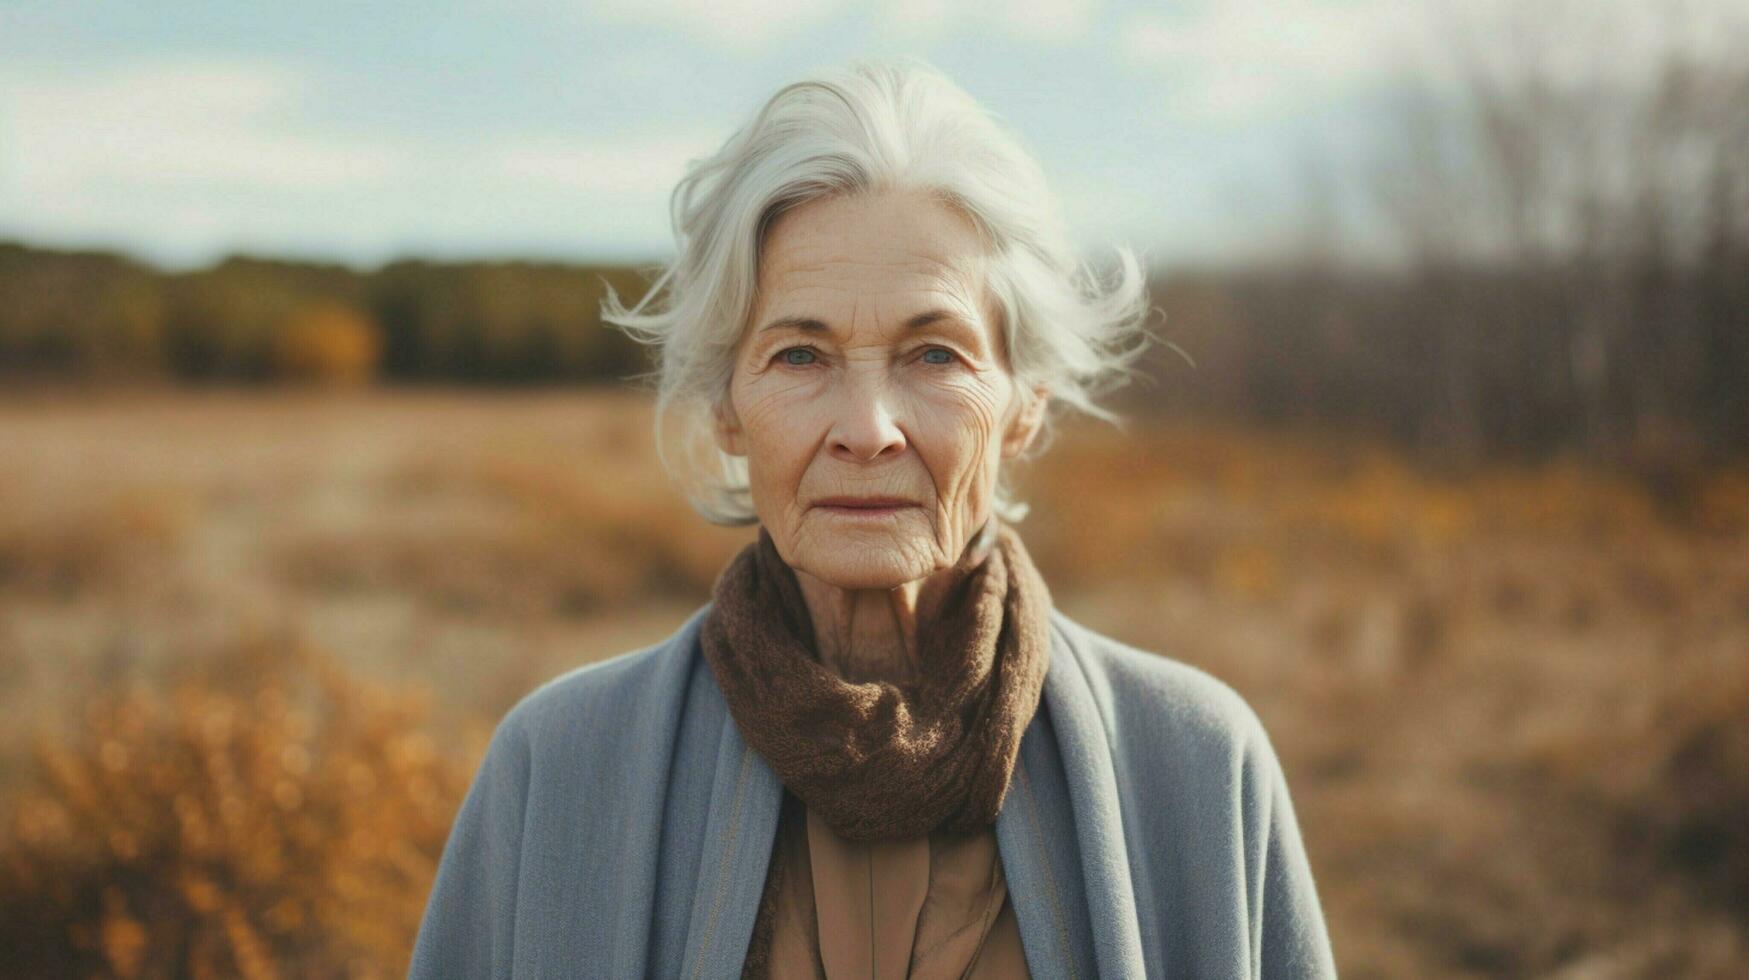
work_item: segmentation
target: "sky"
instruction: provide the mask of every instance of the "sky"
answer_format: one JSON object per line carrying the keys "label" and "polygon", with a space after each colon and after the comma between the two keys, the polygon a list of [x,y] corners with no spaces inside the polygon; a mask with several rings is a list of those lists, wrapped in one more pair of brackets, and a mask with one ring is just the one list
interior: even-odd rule
{"label": "sky", "polygon": [[[1220,263],[1272,252],[1299,233],[1302,195],[1317,167],[1350,166],[1374,137],[1402,74],[1432,56],[1450,8],[1401,0],[1239,0],[1122,4],[1094,0],[825,2],[786,0],[529,0],[286,4],[0,0],[0,240],[123,251],[168,268],[199,267],[236,252],[372,266],[404,256],[653,262],[673,255],[668,196],[690,160],[709,155],[782,84],[856,56],[906,53],[933,62],[1013,129],[1040,160],[1084,250],[1129,244],[1153,263]],[[1469,0],[1467,11],[1502,8],[1505,0]]]}

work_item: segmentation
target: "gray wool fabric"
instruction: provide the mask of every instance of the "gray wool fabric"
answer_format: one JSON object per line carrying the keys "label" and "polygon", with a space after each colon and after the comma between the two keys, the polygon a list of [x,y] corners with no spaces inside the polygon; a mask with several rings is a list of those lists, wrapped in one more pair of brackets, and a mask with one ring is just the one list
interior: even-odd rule
{"label": "gray wool fabric", "polygon": [[[500,722],[453,825],[413,950],[410,977],[739,977],[776,836],[783,786],[772,769],[743,739],[699,647],[709,602],[661,642],[565,673],[525,696]],[[1316,888],[1279,760],[1257,715],[1231,687],[1198,668],[1106,638],[1053,609],[1050,613],[1050,659],[1038,708],[1029,725],[994,829],[1030,972],[1037,977],[1323,978],[1337,973]]]}

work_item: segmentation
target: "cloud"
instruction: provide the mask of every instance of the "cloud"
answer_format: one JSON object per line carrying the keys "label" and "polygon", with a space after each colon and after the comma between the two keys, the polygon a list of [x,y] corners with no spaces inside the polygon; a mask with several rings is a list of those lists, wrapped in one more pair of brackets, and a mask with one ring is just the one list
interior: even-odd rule
{"label": "cloud", "polygon": [[520,0],[524,8],[550,16],[568,16],[583,12],[601,22],[616,25],[646,25],[676,30],[710,46],[748,53],[764,52],[853,12],[867,12],[881,33],[912,42],[932,41],[955,35],[978,37],[996,36],[1032,42],[1058,42],[1084,36],[1101,6],[1101,0],[886,0],[867,6],[838,0],[797,3],[792,0],[598,0],[584,5],[564,0]]}
{"label": "cloud", "polygon": [[77,193],[95,184],[136,186],[219,183],[281,188],[333,187],[380,181],[394,173],[400,162],[390,149],[371,141],[297,131],[286,124],[310,81],[287,66],[239,59],[159,60],[73,73],[17,70],[0,76],[0,128],[5,131],[6,156],[0,159],[0,189],[25,197]]}
{"label": "cloud", "polygon": [[376,260],[406,250],[655,251],[667,240],[668,195],[690,160],[714,152],[728,134],[697,123],[609,134],[598,138],[572,131],[530,131],[487,135],[470,131],[354,135],[317,129],[300,116],[321,93],[323,82],[286,65],[241,59],[144,60],[117,67],[0,67],[0,235],[140,248],[177,263],[201,262],[234,248]]}
{"label": "cloud", "polygon": [[843,5],[842,0],[821,0],[811,3],[798,3],[793,0],[595,0],[584,5],[553,0],[524,0],[524,5],[549,13],[566,14],[584,12],[600,21],[616,24],[647,25],[674,29],[716,46],[745,51],[764,49],[805,32],[836,15]]}
{"label": "cloud", "polygon": [[1314,0],[1279,0],[1273,3],[1216,3],[1178,14],[1133,14],[1120,33],[1116,51],[1122,64],[1134,71],[1163,74],[1177,82],[1175,106],[1186,115],[1209,120],[1236,121],[1287,108],[1381,78],[1396,66],[1409,25],[1404,15],[1409,6],[1387,0],[1361,0],[1339,4]]}
{"label": "cloud", "polygon": [[555,188],[594,193],[636,194],[665,196],[683,175],[688,161],[714,153],[728,133],[699,131],[679,132],[660,131],[595,139],[569,135],[531,135],[499,140],[486,153],[485,166],[493,172],[512,180],[529,181]]}
{"label": "cloud", "polygon": [[1097,0],[913,0],[890,0],[880,9],[879,20],[885,32],[914,41],[934,40],[955,34],[996,35],[1029,42],[1061,42],[1084,37],[1093,24],[1101,6]]}
{"label": "cloud", "polygon": [[1414,4],[1385,0],[1229,0],[1176,11],[1132,14],[1115,41],[1118,63],[1130,71],[1167,80],[1170,105],[1180,116],[1204,122],[1246,125],[1391,82],[1399,72],[1434,81],[1449,81],[1452,71],[1499,62],[1534,65],[1552,80],[1633,89],[1663,68],[1669,47],[1675,44],[1697,60],[1716,62],[1739,56],[1749,23],[1738,0],[1672,0],[1664,5],[1636,0],[1429,0]]}

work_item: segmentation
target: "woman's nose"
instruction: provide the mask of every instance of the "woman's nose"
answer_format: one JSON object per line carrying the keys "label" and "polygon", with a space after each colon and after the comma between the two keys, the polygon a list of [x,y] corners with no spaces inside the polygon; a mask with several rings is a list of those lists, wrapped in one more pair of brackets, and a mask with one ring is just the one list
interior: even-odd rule
{"label": "woman's nose", "polygon": [[830,437],[834,453],[864,461],[871,461],[883,455],[902,452],[907,442],[892,406],[892,397],[880,378],[865,376],[847,378],[834,400],[834,420]]}

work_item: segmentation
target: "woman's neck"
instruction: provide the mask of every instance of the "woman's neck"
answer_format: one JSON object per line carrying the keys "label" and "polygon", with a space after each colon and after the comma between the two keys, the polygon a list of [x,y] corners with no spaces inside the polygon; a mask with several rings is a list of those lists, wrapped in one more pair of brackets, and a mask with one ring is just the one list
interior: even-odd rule
{"label": "woman's neck", "polygon": [[986,557],[996,538],[993,520],[967,543],[954,565],[892,588],[843,589],[796,568],[795,575],[811,619],[820,660],[845,680],[853,683],[883,680],[899,683],[916,680],[922,666],[917,641],[920,610],[940,610],[938,598],[972,571]]}
{"label": "woman's neck", "polygon": [[797,569],[797,580],[808,608],[821,661],[847,681],[854,683],[881,680],[896,682],[914,680],[921,664],[917,646],[916,616],[922,580],[908,582],[891,589],[842,589]]}

